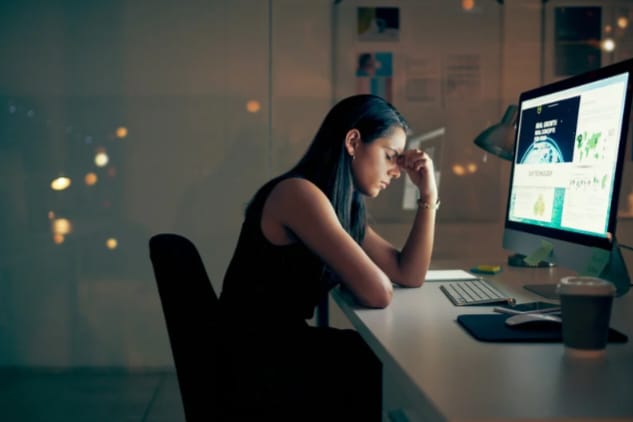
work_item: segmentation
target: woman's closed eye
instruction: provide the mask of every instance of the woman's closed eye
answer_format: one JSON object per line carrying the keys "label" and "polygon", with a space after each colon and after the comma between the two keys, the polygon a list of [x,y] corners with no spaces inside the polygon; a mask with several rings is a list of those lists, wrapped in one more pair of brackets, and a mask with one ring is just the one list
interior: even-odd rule
{"label": "woman's closed eye", "polygon": [[389,147],[384,147],[386,160],[390,162],[396,162],[401,155],[401,153],[397,150],[393,148]]}

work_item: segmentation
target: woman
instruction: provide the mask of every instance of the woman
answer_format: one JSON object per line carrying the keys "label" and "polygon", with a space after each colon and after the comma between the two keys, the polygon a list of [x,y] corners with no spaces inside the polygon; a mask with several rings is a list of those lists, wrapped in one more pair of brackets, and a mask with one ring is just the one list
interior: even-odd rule
{"label": "woman", "polygon": [[[424,280],[431,256],[438,199],[432,160],[423,151],[405,150],[407,123],[395,108],[379,96],[357,95],[342,100],[327,114],[307,152],[295,167],[265,184],[255,195],[248,206],[236,250],[225,276],[220,302],[225,330],[227,391],[242,391],[241,401],[232,403],[232,408],[275,413],[278,419],[290,405],[307,410],[295,420],[380,420],[381,376],[380,363],[354,331],[308,327],[305,320],[312,317],[315,307],[332,287],[340,283],[364,306],[381,309],[391,303],[392,283],[417,288]],[[419,204],[408,239],[400,252],[367,224],[364,197],[375,197],[402,173],[406,172],[419,190]]]}

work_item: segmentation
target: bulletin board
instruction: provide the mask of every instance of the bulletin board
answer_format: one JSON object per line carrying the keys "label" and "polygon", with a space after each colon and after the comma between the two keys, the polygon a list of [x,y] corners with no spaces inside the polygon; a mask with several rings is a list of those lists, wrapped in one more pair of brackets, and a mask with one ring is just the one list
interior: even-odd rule
{"label": "bulletin board", "polygon": [[[498,122],[506,105],[500,104],[501,76],[501,50],[502,10],[497,2],[476,2],[473,8],[465,10],[461,2],[448,2],[444,0],[371,1],[346,0],[337,4],[334,11],[335,37],[334,48],[335,96],[337,100],[358,93],[371,93],[382,96],[395,105],[408,121],[411,129],[409,142],[434,133],[418,146],[433,155],[436,168],[442,207],[437,219],[441,221],[497,221],[501,218],[499,205],[508,185],[500,186],[500,169],[504,163],[496,157],[489,156],[473,144],[474,138],[487,127]],[[405,177],[401,177],[377,198],[367,201],[371,217],[378,222],[409,222],[415,210],[411,205],[412,190]]]}

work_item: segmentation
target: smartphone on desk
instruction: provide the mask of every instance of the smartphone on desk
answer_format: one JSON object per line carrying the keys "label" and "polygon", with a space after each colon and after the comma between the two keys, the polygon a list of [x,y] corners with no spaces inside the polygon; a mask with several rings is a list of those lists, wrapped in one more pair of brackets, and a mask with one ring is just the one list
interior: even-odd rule
{"label": "smartphone on desk", "polygon": [[517,304],[506,304],[495,307],[494,309],[496,312],[512,314],[533,313],[553,313],[560,312],[560,305],[546,302],[536,301],[538,302],[533,302]]}

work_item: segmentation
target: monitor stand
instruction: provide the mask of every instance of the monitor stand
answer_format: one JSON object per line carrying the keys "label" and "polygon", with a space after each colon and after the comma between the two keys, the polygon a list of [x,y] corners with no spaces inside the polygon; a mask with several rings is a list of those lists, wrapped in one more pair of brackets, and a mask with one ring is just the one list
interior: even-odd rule
{"label": "monitor stand", "polygon": [[[631,282],[629,276],[625,263],[620,250],[620,246],[614,236],[614,239],[608,262],[597,277],[604,279],[613,283],[616,288],[616,296],[621,296],[628,292],[631,286]],[[523,286],[527,290],[548,299],[559,299],[556,284],[528,284]]]}

